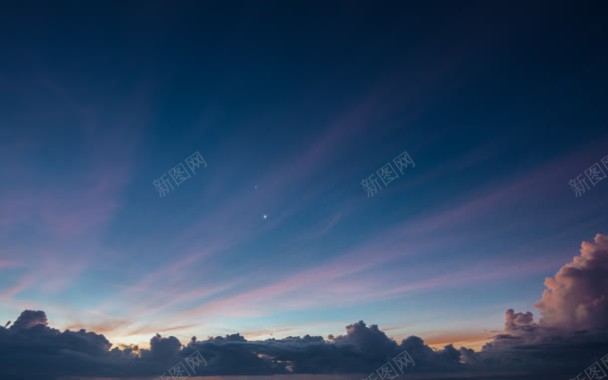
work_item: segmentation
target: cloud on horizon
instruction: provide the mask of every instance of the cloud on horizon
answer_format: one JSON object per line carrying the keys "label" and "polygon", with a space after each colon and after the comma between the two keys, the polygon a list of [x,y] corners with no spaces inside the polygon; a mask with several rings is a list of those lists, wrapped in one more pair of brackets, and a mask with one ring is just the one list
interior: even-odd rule
{"label": "cloud on horizon", "polygon": [[593,362],[608,354],[608,309],[606,301],[608,294],[608,235],[597,234],[592,242],[582,242],[579,254],[561,268],[554,277],[545,279],[546,288],[536,306],[542,316],[537,324],[531,312],[516,312],[512,309],[506,310],[504,332],[496,336],[493,341],[484,346],[479,354],[466,351],[466,360],[480,367],[522,369],[546,374],[575,375],[581,372]]}
{"label": "cloud on horizon", "polygon": [[575,375],[608,353],[608,308],[605,303],[608,292],[608,235],[597,234],[593,242],[582,242],[580,253],[545,282],[546,288],[536,306],[542,316],[537,324],[531,312],[506,311],[504,330],[479,352],[463,347],[458,349],[449,344],[440,350],[434,350],[419,337],[411,336],[398,343],[389,337],[376,325],[368,325],[362,321],[346,326],[346,334],[335,337],[310,336],[250,341],[238,334],[209,338],[201,342],[194,337],[185,346],[174,336],[164,337],[158,334],[150,339],[150,350],[135,346],[114,347],[103,335],[83,330],[62,332],[49,326],[45,311],[25,310],[10,328],[0,327],[0,378],[5,379],[48,379],[69,376],[159,376],[195,351],[200,351],[209,365],[197,369],[197,375],[250,375],[295,374],[369,374],[406,349],[417,365],[407,370],[413,373],[430,372],[455,373],[496,371],[550,379],[556,376]]}

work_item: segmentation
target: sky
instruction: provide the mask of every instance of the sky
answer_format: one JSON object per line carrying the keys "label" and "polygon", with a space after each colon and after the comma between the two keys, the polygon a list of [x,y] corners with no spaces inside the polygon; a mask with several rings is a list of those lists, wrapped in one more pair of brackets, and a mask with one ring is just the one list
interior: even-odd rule
{"label": "sky", "polygon": [[[506,309],[534,313],[557,325],[573,325],[546,299],[547,277],[557,276],[587,243],[601,246],[608,229],[608,179],[593,183],[584,173],[595,165],[608,175],[608,71],[606,6],[600,2],[568,3],[481,1],[384,2],[330,1],[72,2],[2,2],[0,8],[0,174],[5,179],[0,189],[0,323],[15,321],[23,310],[44,310],[51,326],[61,330],[85,330],[103,334],[111,343],[148,346],[155,333],[181,340],[239,333],[248,340],[344,334],[344,327],[360,321],[376,325],[396,342],[415,334],[432,348],[452,344],[479,350],[504,328]],[[581,191],[571,185],[578,176],[588,186]],[[377,189],[364,188],[371,175]],[[410,161],[396,165],[405,153]],[[391,163],[392,173],[379,170]]]}

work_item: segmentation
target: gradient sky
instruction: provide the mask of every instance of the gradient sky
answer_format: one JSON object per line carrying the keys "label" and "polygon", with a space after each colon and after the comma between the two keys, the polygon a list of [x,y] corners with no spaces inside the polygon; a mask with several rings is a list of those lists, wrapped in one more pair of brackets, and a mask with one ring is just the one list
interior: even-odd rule
{"label": "gradient sky", "polygon": [[[565,4],[449,1],[414,4],[341,1],[293,2],[178,2],[117,2],[92,3],[0,4],[0,173],[4,180],[0,190],[0,323],[15,319],[24,308],[45,310],[53,327],[95,330],[114,342],[146,344],[154,333],[174,335],[180,340],[239,332],[249,339],[308,334],[341,334],[346,325],[359,320],[380,325],[390,337],[421,336],[430,344],[462,343],[475,348],[503,326],[505,309],[533,310],[543,290],[543,281],[577,254],[581,242],[608,231],[608,179],[576,198],[567,182],[608,155],[608,58],[605,47],[608,29],[599,5],[575,9]],[[359,182],[406,150],[417,164],[373,197],[368,197]],[[151,182],[198,150],[209,165],[161,198]]]}

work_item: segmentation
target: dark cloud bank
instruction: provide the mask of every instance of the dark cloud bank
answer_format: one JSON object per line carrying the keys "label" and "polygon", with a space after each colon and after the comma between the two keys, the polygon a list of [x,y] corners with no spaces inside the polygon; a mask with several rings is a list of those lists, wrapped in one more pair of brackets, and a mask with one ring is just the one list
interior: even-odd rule
{"label": "dark cloud bank", "polygon": [[498,373],[512,374],[509,378],[566,379],[573,377],[608,353],[608,236],[598,234],[592,242],[582,243],[580,254],[545,281],[546,289],[536,306],[542,317],[535,323],[533,313],[506,312],[504,330],[479,352],[462,347],[457,349],[450,344],[441,350],[433,350],[419,337],[412,336],[398,343],[389,338],[375,325],[367,326],[363,321],[347,326],[345,335],[325,338],[318,336],[290,337],[278,340],[248,341],[238,334],[198,341],[194,338],[185,346],[174,337],[153,336],[149,350],[117,349],[103,335],[85,331],[61,331],[49,327],[44,311],[25,310],[9,328],[0,327],[0,379],[55,379],[67,376],[113,376],[117,377],[158,376],[194,352],[199,350],[209,365],[197,368],[197,375],[237,375],[370,373],[404,350],[408,351],[417,365],[406,369],[411,373],[453,373],[455,378],[467,378],[468,374],[493,373],[488,378],[499,379]]}

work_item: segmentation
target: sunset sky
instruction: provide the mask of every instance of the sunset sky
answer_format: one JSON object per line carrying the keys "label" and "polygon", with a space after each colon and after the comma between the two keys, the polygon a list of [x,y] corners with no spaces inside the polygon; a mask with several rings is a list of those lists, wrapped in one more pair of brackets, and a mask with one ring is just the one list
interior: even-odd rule
{"label": "sunset sky", "polygon": [[[536,314],[546,279],[579,254],[582,242],[608,232],[608,179],[601,180],[578,197],[567,183],[596,163],[608,174],[608,70],[606,7],[592,1],[581,7],[565,4],[455,1],[382,3],[350,1],[180,2],[176,7],[162,2],[4,3],[0,6],[0,202],[0,325],[15,320],[24,309],[44,310],[53,328],[96,331],[115,344],[138,344],[145,348],[156,333],[182,340],[238,333],[252,340],[293,336],[343,334],[345,326],[362,320],[375,325],[397,341],[415,334],[436,348],[452,343],[478,350],[504,327],[506,309]],[[371,197],[360,182],[406,151],[415,163]],[[152,183],[198,151],[207,163],[163,197]]]}

